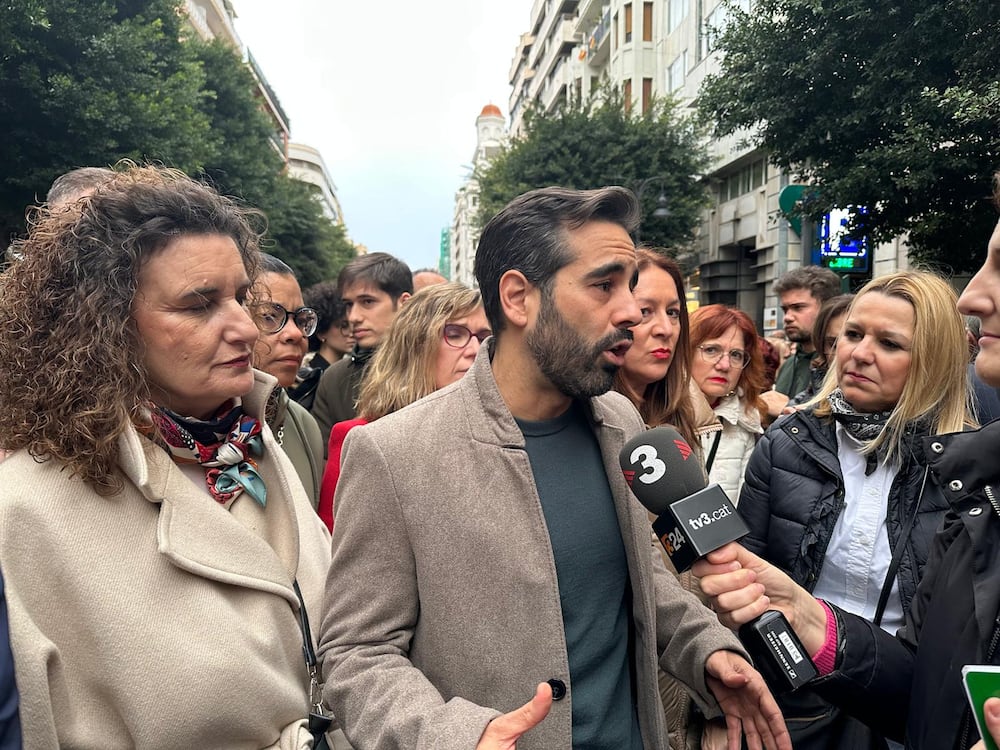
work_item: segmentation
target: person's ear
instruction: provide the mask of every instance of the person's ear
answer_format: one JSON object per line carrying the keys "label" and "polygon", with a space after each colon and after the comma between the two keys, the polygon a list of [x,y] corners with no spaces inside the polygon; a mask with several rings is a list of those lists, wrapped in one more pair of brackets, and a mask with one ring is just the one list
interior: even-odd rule
{"label": "person's ear", "polygon": [[413,296],[408,292],[402,292],[397,300],[397,306],[405,303],[409,299]]}
{"label": "person's ear", "polygon": [[525,328],[534,316],[537,306],[537,287],[526,279],[522,271],[511,269],[502,275],[499,282],[499,299],[504,316],[512,326],[519,328]]}

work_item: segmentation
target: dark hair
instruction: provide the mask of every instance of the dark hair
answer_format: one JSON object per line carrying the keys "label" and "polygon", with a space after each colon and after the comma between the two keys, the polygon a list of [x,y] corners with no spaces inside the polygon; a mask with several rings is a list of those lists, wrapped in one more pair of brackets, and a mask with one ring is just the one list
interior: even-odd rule
{"label": "dark hair", "polygon": [[56,178],[49,189],[45,200],[50,205],[54,204],[67,203],[76,199],[80,193],[98,188],[114,177],[115,172],[110,169],[102,167],[81,167],[65,173]]}
{"label": "dark hair", "polygon": [[395,302],[404,293],[413,294],[412,272],[404,262],[387,253],[377,252],[360,256],[348,262],[341,271],[338,278],[338,285],[341,292],[348,286],[359,281],[371,283],[389,296]]}
{"label": "dark hair", "polygon": [[261,273],[274,273],[287,276],[296,277],[295,271],[283,261],[275,256],[267,253],[260,253],[260,269]]}
{"label": "dark hair", "polygon": [[24,258],[6,271],[0,309],[0,383],[0,445],[6,449],[26,449],[38,460],[56,459],[102,494],[118,492],[124,484],[117,470],[118,439],[133,423],[142,428],[152,428],[145,406],[151,399],[142,353],[144,345],[131,312],[142,266],[179,236],[215,234],[232,238],[252,284],[259,274],[258,234],[247,220],[252,213],[176,170],[130,165],[107,180],[77,212],[43,206],[31,212],[28,236],[15,243]]}
{"label": "dark hair", "polygon": [[842,292],[841,278],[834,272],[827,268],[811,265],[791,270],[781,275],[773,284],[773,290],[775,294],[780,295],[789,291],[804,289],[808,290],[815,299],[822,302]]}
{"label": "dark hair", "polygon": [[305,305],[315,310],[318,317],[317,331],[309,339],[309,345],[311,352],[319,349],[322,343],[319,336],[327,333],[332,326],[341,324],[346,318],[347,309],[340,295],[340,291],[337,282],[329,281],[325,281],[314,284],[302,292]]}
{"label": "dark hair", "polygon": [[812,342],[815,352],[812,362],[813,368],[824,368],[829,366],[824,355],[826,330],[829,324],[830,320],[846,312],[854,298],[854,294],[841,294],[824,301],[815,320],[812,332]]}
{"label": "dark hair", "polygon": [[689,393],[691,348],[689,315],[685,298],[685,287],[682,273],[677,262],[665,254],[666,250],[662,248],[639,247],[636,252],[639,276],[650,267],[656,267],[666,272],[674,281],[680,301],[679,314],[679,331],[672,361],[664,378],[647,385],[641,401],[635,402],[629,388],[625,387],[624,373],[622,369],[616,374],[615,389],[631,399],[645,422],[650,428],[666,424],[673,425],[690,444],[697,445],[695,430],[695,412]]}
{"label": "dark hair", "polygon": [[567,232],[592,221],[608,221],[619,225],[631,234],[637,228],[640,214],[637,202],[632,192],[618,186],[584,191],[555,187],[548,187],[528,192],[512,200],[486,224],[482,232],[476,254],[474,270],[483,298],[485,313],[495,335],[504,329],[505,321],[499,298],[499,282],[502,275],[509,270],[519,270],[528,281],[544,292],[548,291],[552,279],[558,270],[573,261],[573,253],[567,242]]}

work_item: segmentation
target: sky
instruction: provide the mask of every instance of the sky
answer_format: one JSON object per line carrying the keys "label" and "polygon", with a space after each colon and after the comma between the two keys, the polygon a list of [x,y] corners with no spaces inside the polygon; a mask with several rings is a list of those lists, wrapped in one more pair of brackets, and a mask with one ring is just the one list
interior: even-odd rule
{"label": "sky", "polygon": [[349,2],[322,0],[234,0],[237,32],[260,65],[290,120],[292,140],[319,148],[335,183],[349,237],[372,251],[384,251],[403,259],[413,268],[438,266],[441,230],[452,222],[455,192],[469,172],[476,143],[475,119],[486,104],[495,103],[507,116],[510,88],[508,77],[520,34],[529,29],[532,0],[432,0],[419,3],[396,0]]}

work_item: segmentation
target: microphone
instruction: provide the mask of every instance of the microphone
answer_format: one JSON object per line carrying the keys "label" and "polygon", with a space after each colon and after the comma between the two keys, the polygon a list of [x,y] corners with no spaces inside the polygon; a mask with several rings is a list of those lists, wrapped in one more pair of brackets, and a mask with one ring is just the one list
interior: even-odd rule
{"label": "microphone", "polygon": [[[707,485],[702,465],[693,450],[676,430],[667,426],[661,426],[637,435],[625,445],[620,453],[620,464],[627,483],[641,504],[654,515],[653,529],[678,572],[685,572],[700,558],[712,551],[747,534],[749,530],[726,494],[718,484]],[[739,636],[765,680],[777,692],[796,690],[819,674],[801,642],[780,611],[770,610],[739,628]]]}

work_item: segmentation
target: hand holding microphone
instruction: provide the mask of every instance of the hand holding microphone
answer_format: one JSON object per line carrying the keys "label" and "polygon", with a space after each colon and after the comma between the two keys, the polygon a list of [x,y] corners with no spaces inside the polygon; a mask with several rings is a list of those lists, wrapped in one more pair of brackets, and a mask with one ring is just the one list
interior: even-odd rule
{"label": "hand holding microphone", "polygon": [[[696,561],[745,535],[749,531],[726,494],[717,484],[706,485],[703,469],[695,454],[677,431],[669,427],[659,427],[634,437],[621,451],[620,462],[626,480],[639,501],[656,517],[653,528],[679,573],[690,568]],[[816,676],[817,672],[804,647],[780,610],[767,610],[746,621],[739,629],[739,636],[758,669],[776,692],[794,690]],[[724,589],[729,601],[758,612],[766,606],[752,569],[742,569],[735,550],[720,551],[711,561],[726,567],[720,572],[734,576],[733,589]],[[733,611],[729,622],[737,625],[738,609]],[[740,589],[742,593],[732,594],[734,589]]]}

